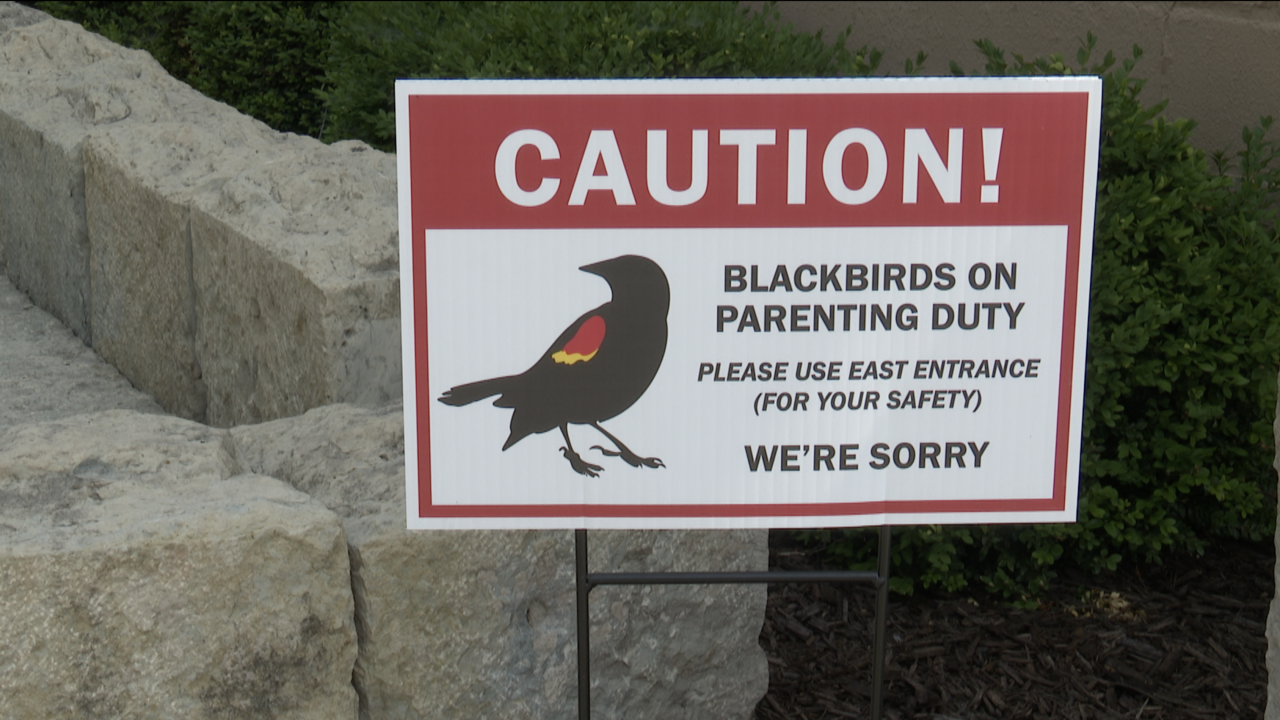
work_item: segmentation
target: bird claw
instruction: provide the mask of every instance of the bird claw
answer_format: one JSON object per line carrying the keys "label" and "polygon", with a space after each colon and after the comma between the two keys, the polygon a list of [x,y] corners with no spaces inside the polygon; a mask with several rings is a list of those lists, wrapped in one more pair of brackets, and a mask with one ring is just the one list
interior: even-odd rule
{"label": "bird claw", "polygon": [[664,463],[657,457],[641,458],[629,450],[617,451],[610,450],[598,445],[594,445],[591,449],[598,450],[603,454],[610,457],[619,457],[632,467],[638,467],[643,466],[653,468],[666,467]]}
{"label": "bird claw", "polygon": [[570,462],[572,468],[578,473],[590,477],[599,477],[598,472],[603,471],[603,467],[586,462],[575,452],[566,447],[562,446],[560,449],[565,458]]}

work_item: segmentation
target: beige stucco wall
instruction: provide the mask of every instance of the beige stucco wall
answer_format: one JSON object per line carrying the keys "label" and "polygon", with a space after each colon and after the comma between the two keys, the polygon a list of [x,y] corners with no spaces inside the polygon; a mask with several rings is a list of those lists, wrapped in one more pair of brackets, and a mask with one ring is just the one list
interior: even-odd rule
{"label": "beige stucco wall", "polygon": [[866,44],[886,51],[880,72],[901,73],[905,60],[921,49],[929,54],[924,72],[949,75],[949,62],[954,59],[968,71],[979,71],[985,62],[971,42],[985,36],[1007,52],[1032,57],[1058,53],[1073,63],[1079,39],[1091,30],[1099,39],[1097,59],[1110,49],[1123,59],[1135,43],[1146,51],[1135,72],[1149,81],[1143,96],[1150,102],[1169,97],[1168,116],[1193,118],[1200,123],[1193,140],[1206,150],[1240,146],[1240,128],[1266,114],[1280,118],[1280,2],[851,2],[809,1],[779,3],[779,11],[796,29],[811,32],[821,29],[829,39],[852,24],[851,48]]}

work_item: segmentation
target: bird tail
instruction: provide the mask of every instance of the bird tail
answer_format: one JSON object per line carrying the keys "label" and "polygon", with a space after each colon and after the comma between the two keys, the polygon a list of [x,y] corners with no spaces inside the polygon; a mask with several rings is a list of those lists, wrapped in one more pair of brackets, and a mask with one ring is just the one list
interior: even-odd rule
{"label": "bird tail", "polygon": [[466,405],[491,396],[503,393],[507,388],[510,377],[500,377],[456,386],[447,391],[439,398],[440,402],[453,406],[459,406]]}

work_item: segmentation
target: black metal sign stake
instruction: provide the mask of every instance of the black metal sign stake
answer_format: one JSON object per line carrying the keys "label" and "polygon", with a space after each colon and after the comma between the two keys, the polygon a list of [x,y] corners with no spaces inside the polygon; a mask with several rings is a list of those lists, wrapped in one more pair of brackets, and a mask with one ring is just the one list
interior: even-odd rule
{"label": "black metal sign stake", "polygon": [[577,640],[578,648],[578,698],[579,720],[590,720],[590,670],[589,593],[591,588],[588,578],[588,563],[587,530],[578,528],[575,532],[576,571]]}
{"label": "black metal sign stake", "polygon": [[888,586],[891,536],[890,527],[885,525],[880,530],[878,568],[876,572],[854,571],[775,571],[751,572],[589,573],[587,557],[587,530],[575,530],[578,658],[578,720],[590,720],[590,672],[589,593],[596,586],[613,585],[732,584],[839,582],[871,582],[877,589],[875,628],[873,647],[872,720],[881,720],[883,708],[883,683],[887,624]]}

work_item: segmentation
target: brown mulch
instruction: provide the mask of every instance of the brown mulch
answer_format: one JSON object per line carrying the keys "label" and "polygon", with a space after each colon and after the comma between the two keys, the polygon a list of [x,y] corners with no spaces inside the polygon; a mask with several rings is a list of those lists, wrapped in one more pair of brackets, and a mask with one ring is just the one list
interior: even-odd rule
{"label": "brown mulch", "polygon": [[[1262,718],[1267,696],[1265,621],[1273,593],[1274,545],[1267,543],[1217,543],[1204,556],[1098,576],[1060,577],[1036,610],[1021,610],[982,594],[890,596],[884,717],[888,719],[1140,719]],[[875,590],[868,584],[771,584],[762,641],[770,667],[770,690],[756,708],[756,720],[829,720],[870,717]],[[816,551],[794,543],[787,532],[773,531],[770,564],[777,569],[827,569]]]}

